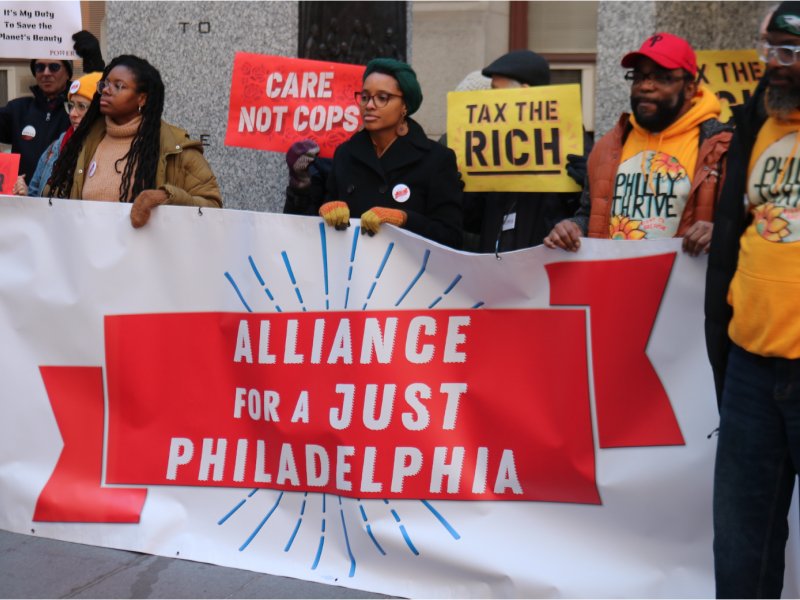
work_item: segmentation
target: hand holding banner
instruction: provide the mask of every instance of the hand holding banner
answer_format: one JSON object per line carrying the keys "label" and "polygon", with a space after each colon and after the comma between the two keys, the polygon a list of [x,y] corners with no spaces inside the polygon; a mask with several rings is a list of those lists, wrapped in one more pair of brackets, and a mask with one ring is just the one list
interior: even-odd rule
{"label": "hand holding banner", "polygon": [[471,92],[452,92],[448,94],[448,146],[456,152],[459,170],[466,184],[465,191],[573,192],[581,189],[566,172],[566,154],[583,154],[583,142],[580,87],[576,85],[564,85]]}
{"label": "hand holding banner", "polygon": [[320,146],[320,157],[332,158],[335,149],[356,131],[360,123],[359,109],[354,99],[355,92],[361,89],[363,66],[244,53],[237,53],[234,62],[225,145],[286,153],[293,143],[303,139],[312,139]]}

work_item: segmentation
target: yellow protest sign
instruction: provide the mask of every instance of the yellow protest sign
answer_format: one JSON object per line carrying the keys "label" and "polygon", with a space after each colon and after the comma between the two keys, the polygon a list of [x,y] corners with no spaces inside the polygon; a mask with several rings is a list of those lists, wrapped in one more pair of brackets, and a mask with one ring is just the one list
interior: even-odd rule
{"label": "yellow protest sign", "polygon": [[467,92],[452,92],[448,94],[448,146],[456,152],[459,170],[465,182],[465,191],[575,192],[581,189],[566,173],[567,154],[583,154],[583,139],[580,85],[566,85]]}
{"label": "yellow protest sign", "polygon": [[724,51],[696,51],[699,83],[711,91],[719,98],[722,105],[722,112],[719,120],[726,123],[731,117],[731,106],[744,103],[750,98],[765,70],[765,65],[761,62],[755,49],[748,50]]}

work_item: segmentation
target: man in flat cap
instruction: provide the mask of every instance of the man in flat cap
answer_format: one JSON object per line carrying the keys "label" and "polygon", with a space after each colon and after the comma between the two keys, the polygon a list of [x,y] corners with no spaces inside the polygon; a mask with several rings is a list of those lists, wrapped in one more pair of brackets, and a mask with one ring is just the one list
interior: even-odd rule
{"label": "man in flat cap", "polygon": [[727,176],[720,199],[711,245],[705,299],[707,349],[713,370],[720,414],[714,485],[714,549],[717,598],[781,598],[784,576],[785,547],[789,532],[788,515],[800,462],[800,272],[800,72],[800,2],[782,2],[771,16],[764,38],[756,43],[761,60],[767,63],[767,71],[752,97],[744,104],[732,108],[736,128],[728,155]]}
{"label": "man in flat cap", "polygon": [[683,251],[693,256],[708,252],[732,126],[718,122],[721,106],[716,96],[696,83],[697,69],[695,53],[686,40],[667,33],[658,33],[648,38],[637,52],[628,53],[622,60],[622,67],[630,69],[624,77],[631,85],[630,101],[633,114],[623,113],[616,126],[598,142],[589,158],[588,175],[579,210],[575,216],[558,224],[544,241],[547,247],[578,251],[581,237],[636,240],[683,237]]}
{"label": "man in flat cap", "polygon": [[[545,237],[557,223],[574,215],[579,205],[580,193],[484,192],[464,193],[464,228],[467,233],[480,234],[478,247],[465,247],[465,249],[485,253],[500,253],[540,245]],[[529,50],[515,50],[499,58],[482,71],[482,75],[491,78],[491,89],[501,89],[550,85],[550,66],[544,58]],[[579,185],[583,185],[587,158],[592,146],[592,139],[584,132],[584,156],[568,155],[567,172]]]}

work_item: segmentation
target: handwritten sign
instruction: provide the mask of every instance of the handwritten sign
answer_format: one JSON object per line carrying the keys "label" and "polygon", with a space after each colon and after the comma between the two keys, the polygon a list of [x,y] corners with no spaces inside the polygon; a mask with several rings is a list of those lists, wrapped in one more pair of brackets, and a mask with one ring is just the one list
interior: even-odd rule
{"label": "handwritten sign", "polygon": [[49,58],[70,60],[80,58],[74,53],[72,35],[83,29],[80,5],[80,1],[49,1],[9,2],[0,2],[3,20],[0,24],[0,55],[6,58],[29,59],[44,59]]}
{"label": "handwritten sign", "polygon": [[244,53],[236,53],[234,64],[225,145],[281,152],[286,152],[294,142],[305,139],[312,139],[321,147],[320,156],[331,158],[337,146],[350,138],[360,125],[360,112],[354,96],[362,87],[363,66]]}
{"label": "handwritten sign", "polygon": [[13,194],[13,187],[18,175],[20,156],[19,154],[5,153],[0,153],[0,194],[5,194],[9,195]]}
{"label": "handwritten sign", "polygon": [[726,123],[732,115],[730,107],[746,102],[751,96],[765,71],[765,65],[761,62],[755,49],[748,50],[724,51],[700,51],[696,52],[698,66],[698,81],[718,97],[722,105],[722,112],[719,120]]}
{"label": "handwritten sign", "polygon": [[579,191],[580,187],[566,174],[567,154],[583,154],[583,144],[580,87],[576,85],[563,85],[470,92],[452,92],[448,94],[448,144],[456,153],[459,169],[466,184],[465,191],[491,191],[568,192]]}

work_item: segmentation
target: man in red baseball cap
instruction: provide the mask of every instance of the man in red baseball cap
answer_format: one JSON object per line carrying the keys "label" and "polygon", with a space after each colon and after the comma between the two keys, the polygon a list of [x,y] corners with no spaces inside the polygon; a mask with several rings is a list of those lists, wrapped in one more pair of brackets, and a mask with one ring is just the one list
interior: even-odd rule
{"label": "man in red baseball cap", "polygon": [[630,69],[624,76],[631,86],[631,114],[623,113],[616,126],[595,145],[588,162],[588,173],[579,209],[574,217],[559,223],[543,242],[549,247],[577,251],[580,246],[580,237],[635,240],[683,237],[683,251],[695,256],[708,252],[732,127],[719,122],[721,107],[717,97],[696,82],[697,68],[695,53],[686,40],[667,33],[658,33],[646,39],[638,51],[627,54],[621,61],[621,66]]}

